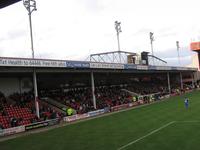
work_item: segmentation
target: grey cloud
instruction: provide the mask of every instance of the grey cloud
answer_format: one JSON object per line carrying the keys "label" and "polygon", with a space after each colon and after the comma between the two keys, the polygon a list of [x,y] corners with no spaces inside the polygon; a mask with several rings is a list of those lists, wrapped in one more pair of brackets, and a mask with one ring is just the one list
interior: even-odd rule
{"label": "grey cloud", "polygon": [[159,34],[158,36],[159,38],[163,37],[176,36],[178,34],[176,32],[170,31],[168,32]]}
{"label": "grey cloud", "polygon": [[21,29],[15,29],[17,30],[13,30],[8,32],[4,35],[1,35],[0,37],[0,41],[11,40],[13,40],[21,37],[26,35],[27,34],[25,30]]}
{"label": "grey cloud", "polygon": [[[180,57],[180,62],[181,66],[185,66],[191,64],[192,58],[191,60],[191,56],[186,56],[188,57]],[[179,66],[179,63],[178,58],[166,58],[165,61],[167,61],[168,65],[173,66]]]}
{"label": "grey cloud", "polygon": [[156,31],[155,32],[155,38],[158,37],[159,38],[172,36],[176,36],[177,35],[177,31],[173,28],[175,27],[164,27],[166,28],[162,28]]}
{"label": "grey cloud", "polygon": [[86,9],[86,10],[90,11],[94,13],[99,12],[103,10],[112,5],[113,5],[114,2],[115,4],[115,0],[104,0],[106,1],[100,0],[86,0],[82,1],[84,0],[80,0],[78,1],[80,5],[81,3]]}
{"label": "grey cloud", "polygon": [[143,34],[147,34],[152,30],[149,28],[143,28],[139,30],[131,35],[132,36],[137,36]]}
{"label": "grey cloud", "polygon": [[36,54],[36,58],[43,58],[41,59],[48,58],[58,58],[58,55],[57,57],[55,53],[47,52],[42,52],[38,53],[36,52],[35,56]]}
{"label": "grey cloud", "polygon": [[154,32],[154,36],[156,38],[154,39],[159,38],[173,36],[177,35],[177,34],[174,30],[173,32],[173,28],[171,27],[165,27],[167,28],[163,28],[157,31],[155,31],[155,33],[152,29],[148,28],[143,28],[132,34],[129,36],[138,36],[146,34],[148,37],[149,32]]}
{"label": "grey cloud", "polygon": [[102,5],[100,5],[99,1],[93,0],[86,0],[84,1],[80,0],[79,3],[83,5],[86,9],[90,11],[95,12],[99,11],[103,9]]}
{"label": "grey cloud", "polygon": [[[168,50],[156,52],[156,50],[155,50],[155,54],[157,57],[165,59],[166,58],[170,58],[177,57],[178,53],[177,55],[177,50],[174,48],[170,48],[172,49],[166,49]],[[181,57],[191,56],[193,53],[188,47],[182,47],[181,49],[180,47],[179,53]]]}
{"label": "grey cloud", "polygon": [[[168,49],[164,51],[156,52],[155,55],[160,58],[168,62],[168,65],[179,65],[178,60],[178,54],[176,49],[174,48],[170,48],[172,49]],[[180,55],[181,65],[185,66],[186,65],[191,64],[191,58],[192,54],[194,54],[194,52],[193,52],[187,47],[182,47],[181,49],[180,47],[179,53]]]}

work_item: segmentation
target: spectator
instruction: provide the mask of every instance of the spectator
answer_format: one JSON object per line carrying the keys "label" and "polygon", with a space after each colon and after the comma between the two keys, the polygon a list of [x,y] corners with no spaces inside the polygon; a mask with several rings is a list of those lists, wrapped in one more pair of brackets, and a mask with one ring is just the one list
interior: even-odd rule
{"label": "spectator", "polygon": [[4,128],[2,124],[0,124],[0,130],[3,129],[4,129]]}
{"label": "spectator", "polygon": [[16,127],[17,125],[17,119],[14,117],[13,116],[10,120],[11,127]]}

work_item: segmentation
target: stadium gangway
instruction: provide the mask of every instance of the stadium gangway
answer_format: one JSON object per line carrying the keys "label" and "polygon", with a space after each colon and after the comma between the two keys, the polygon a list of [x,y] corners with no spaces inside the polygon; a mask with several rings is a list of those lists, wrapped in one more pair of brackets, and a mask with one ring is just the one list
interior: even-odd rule
{"label": "stadium gangway", "polygon": [[67,108],[67,106],[56,101],[51,98],[47,97],[43,98],[41,98],[41,100],[47,102],[47,103],[52,105],[60,109],[60,111],[61,109],[64,114],[66,112],[63,110]]}
{"label": "stadium gangway", "polygon": [[142,95],[138,95],[144,97],[146,96],[149,96],[159,94],[162,92],[156,92],[158,93],[153,93]]}
{"label": "stadium gangway", "polygon": [[47,101],[46,102],[43,98],[43,100],[40,100],[39,102],[44,105],[48,105],[49,106],[58,112],[62,113],[66,113],[66,112],[56,106],[52,104]]}
{"label": "stadium gangway", "polygon": [[121,89],[121,90],[126,92],[132,95],[133,96],[142,96],[140,94],[130,91],[126,89]]}
{"label": "stadium gangway", "polygon": [[127,92],[133,96],[137,96],[142,97],[154,95],[159,94],[162,92],[152,93],[143,95],[130,91],[126,89],[120,89],[123,91]]}

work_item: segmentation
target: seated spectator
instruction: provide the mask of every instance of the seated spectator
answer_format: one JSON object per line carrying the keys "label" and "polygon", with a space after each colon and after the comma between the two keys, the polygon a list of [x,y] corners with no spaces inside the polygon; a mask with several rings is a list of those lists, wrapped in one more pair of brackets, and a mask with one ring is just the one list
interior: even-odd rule
{"label": "seated spectator", "polygon": [[50,117],[52,119],[56,119],[57,117],[57,113],[54,111],[53,111]]}
{"label": "seated spectator", "polygon": [[3,129],[4,129],[4,128],[2,124],[0,124],[0,130]]}
{"label": "seated spectator", "polygon": [[10,119],[10,121],[11,127],[15,127],[18,126],[18,122],[16,118],[14,117]]}

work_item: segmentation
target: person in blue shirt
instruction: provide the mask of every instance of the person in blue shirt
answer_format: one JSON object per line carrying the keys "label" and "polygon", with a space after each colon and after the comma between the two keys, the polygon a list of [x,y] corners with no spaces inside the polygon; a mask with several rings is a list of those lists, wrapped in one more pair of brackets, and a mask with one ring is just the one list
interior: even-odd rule
{"label": "person in blue shirt", "polygon": [[186,110],[189,106],[189,99],[186,97],[184,101],[185,106]]}

